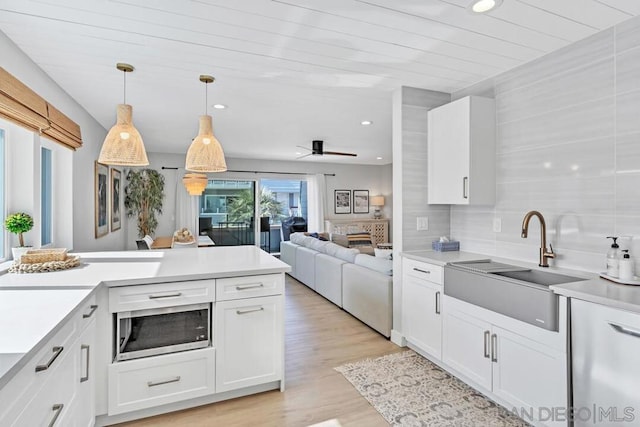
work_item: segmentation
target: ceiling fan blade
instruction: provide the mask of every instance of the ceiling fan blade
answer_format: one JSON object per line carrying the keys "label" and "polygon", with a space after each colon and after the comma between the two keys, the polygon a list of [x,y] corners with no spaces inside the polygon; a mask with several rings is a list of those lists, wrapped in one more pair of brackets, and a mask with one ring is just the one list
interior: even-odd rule
{"label": "ceiling fan blade", "polygon": [[301,148],[308,151],[312,151],[307,147],[301,146],[300,145],[296,145],[296,147]]}
{"label": "ceiling fan blade", "polygon": [[296,159],[300,159],[314,155],[311,153],[309,153],[298,157],[296,157]]}
{"label": "ceiling fan blade", "polygon": [[338,152],[330,151],[323,151],[323,154],[332,155],[346,156],[357,157],[357,154],[353,153]]}

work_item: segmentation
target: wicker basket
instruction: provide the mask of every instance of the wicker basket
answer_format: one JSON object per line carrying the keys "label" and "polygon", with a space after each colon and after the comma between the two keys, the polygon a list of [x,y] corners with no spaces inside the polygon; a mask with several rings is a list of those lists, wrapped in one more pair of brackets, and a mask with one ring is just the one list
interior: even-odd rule
{"label": "wicker basket", "polygon": [[65,261],[67,257],[67,248],[51,248],[49,249],[41,249],[29,250],[24,254],[20,257],[20,263],[25,264],[36,264],[54,261]]}

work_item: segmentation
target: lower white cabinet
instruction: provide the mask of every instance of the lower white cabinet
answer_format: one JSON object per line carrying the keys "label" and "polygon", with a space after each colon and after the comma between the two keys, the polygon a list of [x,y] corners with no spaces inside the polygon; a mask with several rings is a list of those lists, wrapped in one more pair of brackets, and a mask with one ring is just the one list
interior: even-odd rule
{"label": "lower white cabinet", "polygon": [[[524,335],[479,318],[474,315],[483,309],[447,297],[443,326],[443,362],[463,377],[488,391],[510,405],[507,409],[545,417],[553,407],[567,408],[567,354],[555,347],[532,339]],[[545,425],[567,425],[565,420],[556,421],[550,418],[536,421]],[[536,328],[527,324],[526,328]]]}
{"label": "lower white cabinet", "polygon": [[215,312],[215,340],[218,351],[216,359],[216,392],[222,392],[275,381],[282,381],[284,349],[283,336],[283,298],[280,294],[275,296],[252,298],[217,302]]}
{"label": "lower white cabinet", "polygon": [[404,259],[403,264],[402,296],[403,302],[402,316],[403,333],[410,346],[439,360],[442,356],[442,298],[443,294],[442,277],[442,267],[412,260]]}
{"label": "lower white cabinet", "polygon": [[114,415],[211,394],[215,392],[215,348],[206,348],[115,363],[110,365],[108,371],[109,382],[108,415]]}

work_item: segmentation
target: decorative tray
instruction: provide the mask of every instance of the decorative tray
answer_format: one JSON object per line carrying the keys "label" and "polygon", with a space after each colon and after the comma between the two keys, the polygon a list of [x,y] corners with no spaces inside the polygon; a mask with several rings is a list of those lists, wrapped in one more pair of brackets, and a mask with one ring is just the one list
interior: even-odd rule
{"label": "decorative tray", "polygon": [[63,261],[49,261],[41,263],[14,263],[8,270],[9,273],[35,273],[50,272],[69,269],[77,266],[80,264],[80,260],[78,256],[68,256]]}
{"label": "decorative tray", "polygon": [[600,277],[616,283],[628,285],[633,285],[640,286],[640,277],[636,276],[631,280],[622,280],[622,279],[610,276],[603,272],[604,273],[600,273]]}

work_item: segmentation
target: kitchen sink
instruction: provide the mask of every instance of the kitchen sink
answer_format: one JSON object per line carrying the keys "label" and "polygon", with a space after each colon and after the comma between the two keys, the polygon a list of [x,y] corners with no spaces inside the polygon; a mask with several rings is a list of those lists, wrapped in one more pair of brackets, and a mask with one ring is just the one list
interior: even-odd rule
{"label": "kitchen sink", "polygon": [[558,296],[549,289],[550,285],[586,280],[581,278],[494,262],[489,260],[481,261],[452,263],[445,266],[444,283],[444,294],[548,330],[558,331]]}
{"label": "kitchen sink", "polygon": [[514,271],[496,272],[490,273],[500,276],[525,282],[548,286],[580,281],[587,280],[582,278],[547,272],[538,270],[524,270],[522,271]]}

